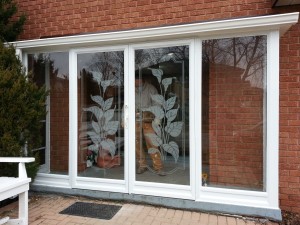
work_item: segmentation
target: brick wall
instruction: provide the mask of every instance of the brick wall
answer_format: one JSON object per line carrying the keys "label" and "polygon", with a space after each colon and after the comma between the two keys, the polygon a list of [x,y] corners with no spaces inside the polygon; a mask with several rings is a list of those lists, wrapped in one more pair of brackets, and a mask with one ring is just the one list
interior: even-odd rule
{"label": "brick wall", "polygon": [[32,39],[44,37],[83,33],[90,32],[108,31],[166,25],[216,19],[220,19],[244,16],[263,15],[271,13],[270,0],[63,0],[15,0],[19,5],[19,11],[27,13],[28,19],[21,39]]}
{"label": "brick wall", "polygon": [[209,68],[209,96],[208,100],[209,116],[209,126],[208,130],[209,144],[209,185],[240,187],[243,189],[263,190],[263,95],[263,88],[251,87],[250,82],[241,79],[242,70],[238,68],[217,64],[210,64]]}
{"label": "brick wall", "polygon": [[[116,30],[138,28],[186,23],[198,21],[205,21],[215,19],[222,19],[290,12],[300,11],[300,6],[280,7],[273,9],[270,6],[270,0],[97,0],[67,0],[63,1],[57,0],[16,0],[19,6],[20,13],[26,12],[27,16],[27,22],[23,33],[19,39],[32,39],[46,37],[92,32],[111,31]],[[281,39],[280,64],[280,173],[280,204],[281,208],[300,212],[300,192],[300,150],[299,144],[300,124],[300,104],[299,99],[300,93],[299,68],[300,55],[299,48],[300,25],[293,26]]]}
{"label": "brick wall", "polygon": [[294,211],[300,213],[300,24],[295,25],[281,38],[280,47],[280,136],[279,145],[280,162],[279,166],[280,170],[280,185],[279,189],[280,197],[280,205],[282,209]]}

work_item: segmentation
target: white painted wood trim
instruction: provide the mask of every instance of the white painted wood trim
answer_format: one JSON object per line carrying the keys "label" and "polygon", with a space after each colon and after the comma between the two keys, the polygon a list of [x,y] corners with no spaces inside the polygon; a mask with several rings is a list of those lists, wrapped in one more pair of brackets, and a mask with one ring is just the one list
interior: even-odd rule
{"label": "white painted wood trim", "polygon": [[70,182],[70,186],[73,187],[75,186],[75,179],[77,175],[78,147],[78,106],[77,83],[77,56],[76,54],[72,49],[69,53],[69,168]]}
{"label": "white painted wood trim", "polygon": [[18,49],[43,48],[51,47],[52,50],[55,46],[60,47],[71,48],[75,46],[90,44],[91,45],[102,43],[102,44],[115,42],[132,42],[161,39],[162,37],[167,38],[182,38],[194,35],[213,35],[217,34],[220,35],[233,33],[248,32],[263,30],[279,29],[283,33],[292,25],[298,22],[299,12],[292,13],[262,16],[242,18],[223,20],[203,22],[170,26],[120,31],[98,33],[81,35],[50,38],[30,40],[24,41],[12,42]]}
{"label": "white painted wood trim", "polygon": [[278,194],[279,190],[279,128],[279,31],[275,31],[268,34],[267,45],[267,104],[267,116],[266,127],[267,125],[266,146],[267,150],[266,155],[266,189],[268,194],[268,199],[270,206],[278,208],[279,206],[279,198]]}
{"label": "white painted wood trim", "polygon": [[[199,197],[200,192],[199,191],[202,185],[202,42],[200,39],[196,38],[195,41],[195,60],[194,67],[195,73],[194,84],[193,84],[195,91],[194,96],[195,94],[193,105],[194,103],[194,116],[195,114],[194,124],[198,124],[194,127],[194,136],[192,136],[194,142],[195,150],[195,158],[194,162],[196,159],[195,166],[195,187],[196,191],[195,195],[195,199],[198,199]],[[201,84],[201,85],[196,86],[198,85],[196,84]]]}
{"label": "white painted wood trim", "polygon": [[35,158],[29,157],[0,157],[0,162],[13,163],[27,163],[34,162],[35,160]]}

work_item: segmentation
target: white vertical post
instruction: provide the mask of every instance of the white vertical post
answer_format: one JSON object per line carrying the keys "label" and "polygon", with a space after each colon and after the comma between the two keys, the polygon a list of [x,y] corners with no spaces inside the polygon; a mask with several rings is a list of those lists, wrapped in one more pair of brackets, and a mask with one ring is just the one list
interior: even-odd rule
{"label": "white vertical post", "polygon": [[266,142],[267,146],[266,163],[266,188],[269,198],[268,196],[269,205],[275,208],[279,208],[279,196],[278,192],[279,180],[279,119],[279,31],[273,31],[268,35],[267,46],[267,111],[267,129]]}
{"label": "white vertical post", "polygon": [[28,191],[26,191],[20,194],[19,195],[19,218],[23,223],[21,224],[28,225]]}

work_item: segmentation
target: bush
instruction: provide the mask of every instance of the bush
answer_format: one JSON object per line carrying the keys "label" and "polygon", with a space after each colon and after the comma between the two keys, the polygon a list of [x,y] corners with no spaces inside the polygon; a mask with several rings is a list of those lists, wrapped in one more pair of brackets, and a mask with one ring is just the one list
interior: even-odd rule
{"label": "bush", "polygon": [[[42,123],[40,121],[45,118],[46,111],[45,104],[47,93],[44,87],[40,88],[33,82],[30,75],[26,75],[20,61],[15,55],[15,49],[11,46],[5,47],[1,41],[0,44],[0,156],[8,157],[19,156],[34,156],[32,149],[39,147],[41,142],[41,138],[40,131]],[[2,164],[0,167],[0,176],[16,176],[17,169],[16,168],[17,165],[12,165]],[[38,167],[38,159],[37,162],[28,165],[28,174],[33,178],[37,171]]]}

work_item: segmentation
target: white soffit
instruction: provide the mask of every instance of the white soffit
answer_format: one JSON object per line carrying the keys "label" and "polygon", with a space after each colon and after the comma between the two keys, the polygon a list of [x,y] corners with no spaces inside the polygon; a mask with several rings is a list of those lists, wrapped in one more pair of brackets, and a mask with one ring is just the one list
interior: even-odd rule
{"label": "white soffit", "polygon": [[237,34],[245,32],[256,32],[274,30],[279,30],[281,34],[282,34],[294,24],[298,22],[299,12],[294,13],[280,14],[263,16],[242,18],[225,20],[194,23],[160,27],[131,30],[97,33],[51,38],[28,40],[24,41],[12,42],[18,49],[28,50],[49,49],[50,46],[52,50],[55,48],[68,48],[81,46],[83,47],[89,45],[100,44],[123,43],[134,43],[141,41],[176,38],[184,38],[194,36],[201,36],[199,37],[215,35],[228,35]]}

